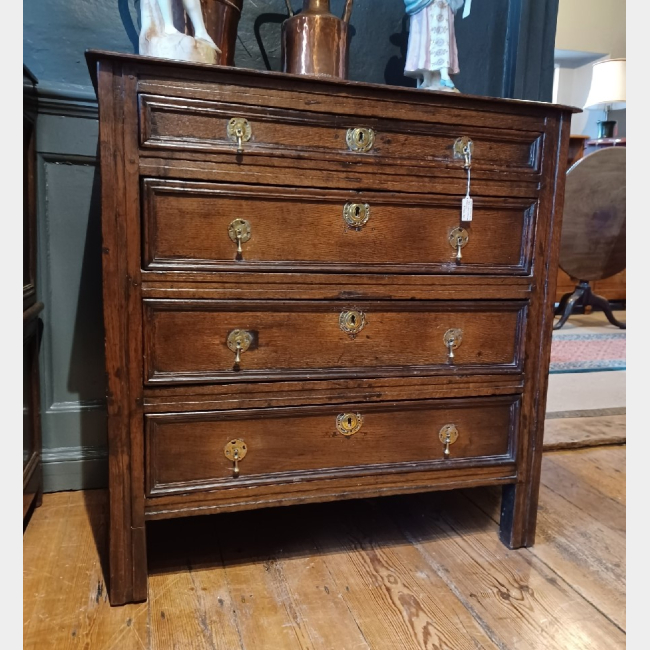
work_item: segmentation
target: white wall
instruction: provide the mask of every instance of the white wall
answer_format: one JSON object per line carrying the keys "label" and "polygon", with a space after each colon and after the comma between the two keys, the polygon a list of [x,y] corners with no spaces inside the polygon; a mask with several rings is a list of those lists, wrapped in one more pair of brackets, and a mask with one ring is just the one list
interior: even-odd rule
{"label": "white wall", "polygon": [[[590,53],[602,55],[598,60],[613,58],[624,58],[626,54],[625,21],[626,13],[625,0],[560,0],[555,46],[557,50],[575,51],[577,55]],[[561,66],[556,72],[555,102],[563,104],[568,104],[582,108],[588,96],[591,81],[593,61],[583,66],[571,68]],[[603,111],[586,110],[572,117],[571,133],[596,136],[598,130],[597,121],[606,119]],[[625,137],[626,129],[625,110],[611,112],[609,118],[618,122],[618,137]]]}
{"label": "white wall", "polygon": [[625,0],[559,0],[559,6],[555,48],[559,49],[586,52],[608,53],[611,58],[622,58],[626,56],[626,30],[625,26],[626,6]]}

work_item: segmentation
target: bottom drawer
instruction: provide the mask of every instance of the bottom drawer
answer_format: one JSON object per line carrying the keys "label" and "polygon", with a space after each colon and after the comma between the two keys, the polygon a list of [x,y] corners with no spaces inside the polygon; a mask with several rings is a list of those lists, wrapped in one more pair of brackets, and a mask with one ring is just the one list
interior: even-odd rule
{"label": "bottom drawer", "polygon": [[[153,496],[215,488],[253,485],[385,472],[408,472],[513,460],[520,396],[497,397],[289,408],[239,410],[222,412],[156,414],[146,416],[147,496]],[[450,442],[447,456],[445,451],[447,436]]]}

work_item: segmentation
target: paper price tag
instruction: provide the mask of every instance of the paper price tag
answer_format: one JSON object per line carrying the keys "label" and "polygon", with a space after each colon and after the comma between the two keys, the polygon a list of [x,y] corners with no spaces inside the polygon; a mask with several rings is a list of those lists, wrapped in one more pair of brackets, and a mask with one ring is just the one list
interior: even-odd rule
{"label": "paper price tag", "polygon": [[473,199],[467,195],[462,201],[461,221],[472,221],[473,213]]}

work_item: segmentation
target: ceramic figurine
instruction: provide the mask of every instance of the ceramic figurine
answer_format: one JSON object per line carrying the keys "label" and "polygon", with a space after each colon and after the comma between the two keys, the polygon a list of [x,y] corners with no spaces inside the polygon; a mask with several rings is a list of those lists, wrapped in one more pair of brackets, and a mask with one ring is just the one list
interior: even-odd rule
{"label": "ceramic figurine", "polygon": [[[142,26],[139,39],[139,54],[163,58],[213,64],[217,62],[217,55],[221,52],[207,32],[202,12],[201,1],[197,0],[141,0],[141,20]],[[194,33],[193,37],[179,31],[174,24],[174,10],[179,11],[181,2],[182,6],[191,22]]]}
{"label": "ceramic figurine", "polygon": [[450,76],[459,73],[458,54],[454,28],[454,13],[463,6],[465,0],[404,0],[407,13],[410,17],[410,30],[404,75],[418,79],[418,88],[458,92]]}

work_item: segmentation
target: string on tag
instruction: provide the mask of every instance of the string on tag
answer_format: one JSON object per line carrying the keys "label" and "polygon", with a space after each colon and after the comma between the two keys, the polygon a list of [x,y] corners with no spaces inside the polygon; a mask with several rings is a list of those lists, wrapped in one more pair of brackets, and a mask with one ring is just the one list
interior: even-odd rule
{"label": "string on tag", "polygon": [[469,144],[466,144],[463,150],[464,159],[465,159],[464,167],[467,173],[467,187],[466,194],[462,201],[461,217],[461,221],[471,221],[473,216],[473,200],[470,195],[471,173],[471,153]]}

